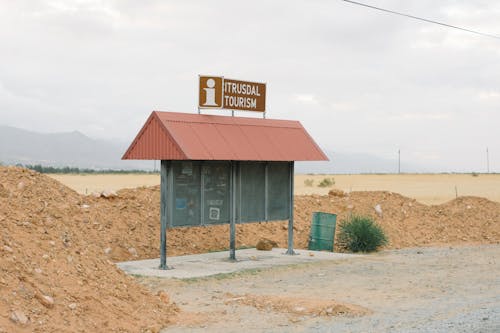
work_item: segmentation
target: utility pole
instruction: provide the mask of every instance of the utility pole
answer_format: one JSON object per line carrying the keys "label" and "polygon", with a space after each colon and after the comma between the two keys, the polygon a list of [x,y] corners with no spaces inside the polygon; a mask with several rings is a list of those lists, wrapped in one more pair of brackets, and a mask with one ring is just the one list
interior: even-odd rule
{"label": "utility pole", "polygon": [[487,146],[486,151],[487,167],[487,173],[490,173],[490,169],[489,158],[489,151]]}
{"label": "utility pole", "polygon": [[401,172],[401,164],[400,153],[400,149],[398,149],[398,174],[402,173]]}

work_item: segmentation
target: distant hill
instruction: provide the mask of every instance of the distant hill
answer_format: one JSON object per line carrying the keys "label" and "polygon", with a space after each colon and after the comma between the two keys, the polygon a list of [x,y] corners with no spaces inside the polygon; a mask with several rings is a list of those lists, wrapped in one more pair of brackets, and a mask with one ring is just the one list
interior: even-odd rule
{"label": "distant hill", "polygon": [[40,133],[7,126],[0,126],[0,162],[7,164],[40,164],[46,166],[54,166],[58,167],[67,166],[96,169],[142,169],[149,170],[153,169],[153,161],[122,161],[121,158],[127,147],[126,143],[119,143],[102,140],[97,140],[90,138],[78,131],[59,133]]}
{"label": "distant hill", "polygon": [[[122,161],[121,158],[130,143],[124,143],[92,139],[78,131],[58,133],[40,133],[7,126],[0,126],[0,162],[7,164],[39,164],[46,166],[62,167],[66,166],[95,169],[121,169],[128,170],[133,169],[152,170],[154,166],[154,161]],[[296,173],[397,173],[397,160],[384,159],[373,155],[360,153],[340,153],[329,151],[325,151],[331,160],[327,162],[296,162]],[[417,170],[428,171],[420,167],[403,164],[401,169],[406,172],[411,172]],[[155,165],[159,169],[159,162]]]}

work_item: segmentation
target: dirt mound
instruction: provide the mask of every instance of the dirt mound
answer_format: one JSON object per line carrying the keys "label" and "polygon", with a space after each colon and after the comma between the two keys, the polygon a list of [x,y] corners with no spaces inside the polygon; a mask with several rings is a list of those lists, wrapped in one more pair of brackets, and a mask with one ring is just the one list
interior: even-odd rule
{"label": "dirt mound", "polygon": [[227,297],[225,304],[241,304],[254,307],[261,311],[272,311],[289,314],[293,322],[295,316],[358,316],[370,313],[368,309],[363,308],[359,306],[341,303],[330,300],[292,297],[286,297],[271,295],[255,295],[251,294],[239,295],[234,295],[229,293],[225,295]]}
{"label": "dirt mound", "polygon": [[328,192],[328,196],[330,196],[342,198],[346,196],[346,193],[344,191],[337,189],[333,189]]}
{"label": "dirt mound", "polygon": [[[96,233],[95,242],[108,256],[111,261],[122,261],[146,258],[155,258],[159,256],[159,213],[160,193],[159,186],[146,188],[126,189],[118,191],[116,197],[108,199],[90,195],[81,197],[83,217],[87,224],[91,225]],[[227,249],[229,245],[229,225],[217,225],[216,226],[169,229],[167,233],[168,256],[199,253]],[[237,225],[237,239],[239,247],[253,247],[262,238],[270,238],[282,246],[286,244],[287,236],[286,229],[287,222],[279,222],[275,223],[262,223]]]}
{"label": "dirt mound", "polygon": [[278,244],[274,241],[270,240],[266,238],[262,238],[257,242],[256,247],[257,250],[267,251],[271,251],[273,248],[274,247],[278,247]]}
{"label": "dirt mound", "polygon": [[106,256],[99,241],[98,226],[89,221],[85,203],[80,195],[50,178],[28,170],[10,167],[0,167],[0,332],[127,332],[156,331],[167,324],[177,310],[174,305],[165,303],[165,297],[154,296],[117,268]]}
{"label": "dirt mound", "polygon": [[[309,236],[312,213],[318,211],[338,214],[338,223],[354,213],[372,216],[387,232],[390,242],[386,248],[396,248],[417,246],[463,244],[481,244],[496,243],[500,241],[500,203],[477,197],[462,197],[441,205],[429,206],[395,193],[381,192],[353,192],[342,196],[336,195],[326,196],[312,195],[295,197],[295,244],[297,248],[307,248]],[[137,250],[137,258],[158,258],[159,248],[159,186],[148,188],[127,189],[119,191],[117,197],[111,200],[89,197],[84,198],[90,207],[87,212],[90,223],[99,223],[106,231],[101,234],[100,239],[102,248],[111,248],[110,257],[114,260],[130,260],[136,257],[127,250],[132,248]],[[218,226],[168,229],[168,255],[178,255],[227,249],[229,242],[229,226]],[[262,238],[267,238],[283,246],[287,245],[287,222],[245,224],[237,226],[237,247],[254,246]]]}
{"label": "dirt mound", "polygon": [[[299,248],[307,248],[312,212],[319,211],[338,214],[338,221],[343,220],[353,213],[373,216],[388,234],[390,242],[387,248],[398,248],[411,246],[486,243],[495,243],[500,241],[500,203],[481,198],[469,197],[462,197],[442,205],[434,206],[423,205],[412,199],[390,192],[354,192],[341,196],[336,195],[328,196],[295,196],[295,245]],[[118,261],[157,257],[159,252],[159,186],[148,188],[127,189],[119,191],[117,197],[109,199],[91,197],[80,197],[85,206],[84,213],[87,220],[99,233],[95,241],[108,255],[110,259]],[[168,234],[168,255],[179,255],[227,249],[229,242],[229,230],[227,225],[217,226],[169,229]],[[283,246],[287,244],[287,222],[243,224],[237,226],[237,247],[254,246],[262,238],[268,238]]]}
{"label": "dirt mound", "polygon": [[[412,199],[390,192],[353,192],[344,198],[340,198],[324,196],[302,196],[297,198],[295,207],[299,222],[307,228],[307,222],[313,211],[320,211],[338,214],[338,221],[345,220],[352,213],[371,216],[381,225],[388,235],[390,243],[386,248],[396,248],[417,246],[463,244],[481,244],[496,243],[500,241],[500,203],[490,201],[484,198],[470,197],[462,197],[441,205],[429,206],[421,204]],[[299,238],[297,245],[301,247],[307,246],[307,239]]]}
{"label": "dirt mound", "polygon": [[[353,192],[342,196],[335,195],[327,196],[312,195],[295,197],[295,244],[297,248],[306,248],[308,244],[312,212],[318,211],[337,214],[338,223],[353,213],[372,216],[387,232],[390,242],[387,248],[396,248],[416,246],[462,244],[485,244],[500,242],[500,203],[474,197],[460,197],[443,205],[431,206],[424,205],[412,199],[390,192]],[[160,190],[157,186],[149,188],[127,189],[118,192],[117,198],[111,200],[99,199],[89,197],[84,199],[90,206],[88,213],[92,224],[98,222],[107,226],[101,236],[102,246],[112,248],[110,256],[113,260],[130,260],[135,257],[127,249],[132,248],[136,249],[138,258],[158,258],[159,238],[159,212]],[[229,226],[212,226],[204,227],[169,229],[167,237],[169,255],[177,255],[227,249],[229,242]],[[240,224],[237,229],[237,247],[254,246],[262,238],[267,238],[283,246],[287,244],[287,222]]]}

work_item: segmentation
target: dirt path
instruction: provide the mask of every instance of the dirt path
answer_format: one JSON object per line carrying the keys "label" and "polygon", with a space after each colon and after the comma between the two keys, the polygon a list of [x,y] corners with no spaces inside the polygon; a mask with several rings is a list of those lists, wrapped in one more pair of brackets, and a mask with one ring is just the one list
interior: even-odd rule
{"label": "dirt path", "polygon": [[[377,254],[336,262],[327,262],[254,272],[191,281],[165,280],[139,277],[139,281],[154,291],[165,289],[183,312],[174,326],[167,327],[170,332],[348,332],[500,332],[500,244],[472,247],[416,248],[381,252]],[[333,300],[360,310],[350,315],[299,312],[312,303],[320,304]],[[285,304],[282,299],[292,297],[296,300],[295,308]]]}

